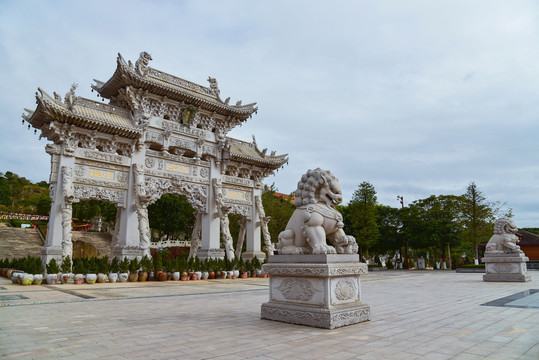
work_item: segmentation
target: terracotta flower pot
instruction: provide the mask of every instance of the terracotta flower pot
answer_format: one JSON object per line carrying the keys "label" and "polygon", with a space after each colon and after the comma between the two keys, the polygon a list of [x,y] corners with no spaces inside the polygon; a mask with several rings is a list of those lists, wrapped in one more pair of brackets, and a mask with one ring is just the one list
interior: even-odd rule
{"label": "terracotta flower pot", "polygon": [[215,271],[209,271],[208,274],[208,279],[215,279],[216,276]]}
{"label": "terracotta flower pot", "polygon": [[148,275],[148,273],[144,271],[139,271],[138,274],[138,280],[139,282],[143,282],[147,281]]}
{"label": "terracotta flower pot", "polygon": [[159,271],[157,272],[155,277],[157,281],[165,281],[166,279],[166,273],[162,271]]}
{"label": "terracotta flower pot", "polygon": [[192,273],[190,277],[191,280],[198,280],[198,274],[196,273]]}
{"label": "terracotta flower pot", "polygon": [[132,273],[129,273],[128,277],[128,281],[131,282],[137,282],[138,278],[138,273],[136,272]]}
{"label": "terracotta flower pot", "polygon": [[[75,274],[73,277],[74,284],[75,284],[79,285],[83,283],[84,277],[84,275],[82,274]],[[64,275],[63,273],[62,277]]]}

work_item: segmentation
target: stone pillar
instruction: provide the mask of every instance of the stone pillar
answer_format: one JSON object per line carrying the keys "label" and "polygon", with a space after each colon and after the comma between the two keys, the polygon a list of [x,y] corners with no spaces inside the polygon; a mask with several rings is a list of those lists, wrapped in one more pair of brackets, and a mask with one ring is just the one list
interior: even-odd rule
{"label": "stone pillar", "polygon": [[251,211],[251,219],[247,219],[246,232],[246,251],[241,255],[245,259],[251,259],[257,257],[262,260],[266,258],[266,254],[261,251],[261,226],[259,214],[257,210],[256,203],[256,196],[261,196],[261,190],[254,187],[253,192]]}
{"label": "stone pillar", "polygon": [[[44,266],[54,257],[59,265],[63,258],[63,249],[62,244],[64,236],[64,229],[63,214],[62,210],[66,207],[66,200],[64,194],[64,188],[62,180],[62,168],[67,168],[73,170],[74,166],[74,157],[64,155],[60,146],[56,145],[47,145],[46,150],[51,156],[50,194],[51,198],[51,207],[45,244],[41,250],[41,258]],[[67,204],[71,209],[71,203]],[[69,227],[72,225],[69,223]]]}
{"label": "stone pillar", "polygon": [[367,273],[367,265],[359,262],[359,254],[316,254],[314,255],[278,255],[270,256],[268,263],[263,265],[263,272],[268,273],[270,281],[269,296],[269,302],[263,304],[261,308],[261,318],[266,319],[329,329],[336,328],[370,320],[370,307],[361,302],[360,275]]}
{"label": "stone pillar", "polygon": [[202,215],[201,247],[198,251],[198,257],[202,259],[209,258],[224,258],[224,249],[220,249],[220,224],[219,211],[218,211],[215,199],[215,192],[212,183],[212,179],[218,179],[221,177],[220,172],[220,168],[215,164],[215,160],[211,158],[208,192],[207,207],[207,213]]}
{"label": "stone pillar", "polygon": [[145,154],[145,147],[141,146],[133,153],[131,166],[128,179],[128,191],[127,191],[125,208],[117,208],[120,212],[119,217],[119,228],[117,244],[111,251],[112,256],[117,257],[121,260],[126,257],[131,258],[144,255],[140,248],[140,236],[138,220],[138,216],[136,210],[136,205],[135,178],[133,168],[133,164],[144,164]]}

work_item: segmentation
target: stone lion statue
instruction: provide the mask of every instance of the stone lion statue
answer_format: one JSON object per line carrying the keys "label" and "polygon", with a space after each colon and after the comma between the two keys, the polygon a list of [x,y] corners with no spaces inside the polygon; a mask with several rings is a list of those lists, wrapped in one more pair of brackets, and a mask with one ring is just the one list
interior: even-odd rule
{"label": "stone lion statue", "polygon": [[[358,247],[354,237],[344,234],[342,216],[334,207],[342,202],[342,192],[337,179],[331,172],[318,168],[313,170],[308,170],[298,183],[298,187],[295,193],[295,203],[296,209],[289,221],[285,230],[278,235],[278,244],[279,254],[306,254],[357,253]],[[327,245],[327,238],[334,246]]]}
{"label": "stone lion statue", "polygon": [[514,234],[518,231],[518,229],[513,219],[503,217],[496,220],[494,228],[494,234],[487,243],[485,251],[489,253],[504,253],[508,252],[515,253],[524,253],[517,244],[519,241],[518,237]]}

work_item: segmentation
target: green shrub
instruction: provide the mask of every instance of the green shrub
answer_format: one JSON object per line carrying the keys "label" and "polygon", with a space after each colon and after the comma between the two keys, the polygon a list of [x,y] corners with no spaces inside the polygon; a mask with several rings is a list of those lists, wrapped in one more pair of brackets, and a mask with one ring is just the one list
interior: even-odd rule
{"label": "green shrub", "polygon": [[72,263],[70,257],[71,256],[66,256],[62,262],[61,267],[61,271],[64,273],[70,273],[72,268]]}
{"label": "green shrub", "polygon": [[485,264],[477,264],[479,265],[471,264],[466,264],[468,265],[463,265],[462,268],[472,268],[483,269],[485,268]]}
{"label": "green shrub", "polygon": [[60,269],[57,263],[55,258],[52,258],[46,266],[46,270],[48,274],[56,274],[60,272]]}
{"label": "green shrub", "polygon": [[111,262],[110,267],[110,272],[114,273],[118,273],[119,271],[119,259],[116,257],[114,257]]}

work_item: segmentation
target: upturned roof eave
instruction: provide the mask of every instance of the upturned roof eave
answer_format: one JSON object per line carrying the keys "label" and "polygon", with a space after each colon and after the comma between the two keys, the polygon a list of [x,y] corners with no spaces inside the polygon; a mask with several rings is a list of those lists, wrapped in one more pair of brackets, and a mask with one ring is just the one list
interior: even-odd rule
{"label": "upturned roof eave", "polygon": [[[36,109],[27,120],[34,128],[41,129],[44,125],[48,123],[46,113],[61,123],[70,123],[77,126],[91,130],[99,130],[112,135],[118,135],[129,138],[136,139],[141,136],[142,130],[135,127],[109,124],[97,118],[85,116],[71,111],[58,102],[42,89],[39,89],[42,95],[36,94],[38,105]],[[73,121],[65,121],[67,117]]]}
{"label": "upturned roof eave", "polygon": [[164,82],[149,76],[144,77],[131,70],[119,53],[117,61],[117,67],[111,78],[99,86],[99,83],[91,86],[101,96],[108,99],[118,94],[119,89],[130,85],[148,90],[150,92],[160,96],[166,96],[167,98],[181,102],[187,102],[211,111],[227,116],[232,116],[244,121],[255,112],[259,109],[253,105],[257,103],[237,107],[231,106],[224,103],[220,103],[216,100],[206,98],[207,96],[192,91],[190,92],[176,85]]}

